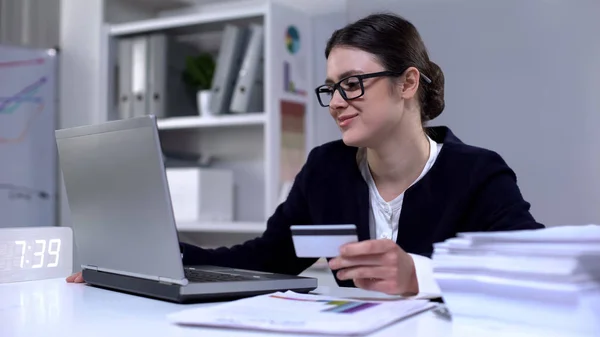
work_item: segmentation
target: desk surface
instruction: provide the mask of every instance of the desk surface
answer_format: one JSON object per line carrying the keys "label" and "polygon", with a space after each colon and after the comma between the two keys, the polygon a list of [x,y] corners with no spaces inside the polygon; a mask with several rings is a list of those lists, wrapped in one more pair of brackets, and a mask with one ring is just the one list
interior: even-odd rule
{"label": "desk surface", "polygon": [[[215,304],[190,304],[182,305],[105,290],[82,284],[68,284],[61,278],[51,280],[5,284],[0,285],[0,335],[4,337],[17,337],[58,336],[62,337],[81,336],[89,337],[120,336],[133,336],[137,337],[156,336],[182,337],[193,336],[264,336],[266,333],[202,328],[182,327],[169,323],[166,319],[167,314],[191,307],[214,305]],[[452,336],[452,327],[451,322],[438,316],[431,310],[399,322],[394,325],[370,335],[374,337],[389,336],[411,336],[415,337]],[[290,333],[281,336],[295,336]],[[268,336],[279,336],[274,333]],[[340,291],[336,291],[336,295],[340,295]]]}

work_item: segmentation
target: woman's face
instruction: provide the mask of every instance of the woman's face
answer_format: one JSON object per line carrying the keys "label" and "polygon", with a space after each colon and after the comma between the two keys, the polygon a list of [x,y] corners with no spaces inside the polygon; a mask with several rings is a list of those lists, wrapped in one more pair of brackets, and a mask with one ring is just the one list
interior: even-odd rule
{"label": "woman's face", "polygon": [[[380,142],[388,137],[393,130],[398,130],[398,126],[404,113],[403,100],[401,93],[401,84],[394,88],[390,87],[390,77],[374,77],[362,79],[364,90],[363,95],[355,99],[345,100],[337,90],[333,94],[329,103],[329,111],[342,132],[343,141],[349,146],[366,147],[375,147]],[[327,83],[332,85],[345,78],[352,75],[368,74],[385,71],[374,55],[358,49],[343,47],[334,47],[331,51],[327,60]],[[341,85],[349,98],[361,95],[361,86],[358,78],[354,77],[344,81]]]}

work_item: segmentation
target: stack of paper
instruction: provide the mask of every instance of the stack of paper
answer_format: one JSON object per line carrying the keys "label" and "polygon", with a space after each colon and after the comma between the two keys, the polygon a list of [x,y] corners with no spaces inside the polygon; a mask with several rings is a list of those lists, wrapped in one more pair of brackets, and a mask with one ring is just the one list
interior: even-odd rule
{"label": "stack of paper", "polygon": [[435,245],[433,257],[434,274],[453,319],[472,318],[497,321],[563,332],[574,335],[581,334],[600,335],[600,226],[594,225],[579,226],[565,226],[534,230],[476,233],[462,233],[457,237]]}
{"label": "stack of paper", "polygon": [[177,324],[194,326],[217,327],[284,332],[309,333],[341,335],[347,335],[366,334],[379,329],[404,318],[436,306],[427,300],[367,301],[308,294],[300,294],[289,291],[253,297],[225,303],[215,306],[190,309],[169,315],[168,319]]}

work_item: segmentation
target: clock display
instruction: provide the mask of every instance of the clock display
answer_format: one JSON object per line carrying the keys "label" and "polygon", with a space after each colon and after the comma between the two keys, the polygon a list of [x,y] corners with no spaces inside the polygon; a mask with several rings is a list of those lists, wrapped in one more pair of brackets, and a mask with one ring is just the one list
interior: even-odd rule
{"label": "clock display", "polygon": [[[24,240],[17,240],[13,243],[18,246],[21,251],[16,253],[20,256],[20,262],[19,264],[20,268],[24,268],[29,267],[33,268],[52,267],[57,267],[59,262],[60,254],[61,238],[49,239],[51,240],[39,239],[34,241],[36,246],[33,255],[40,262],[35,262],[28,259],[26,261],[26,250],[32,251],[32,246],[28,244],[28,242]],[[49,260],[53,257],[54,258],[53,262],[49,262],[44,266],[44,261],[47,253],[50,258],[46,259]]]}
{"label": "clock display", "polygon": [[26,228],[6,228],[0,229],[0,283],[35,280],[67,276],[72,272],[73,250],[73,239],[72,230],[68,227],[28,227]]}

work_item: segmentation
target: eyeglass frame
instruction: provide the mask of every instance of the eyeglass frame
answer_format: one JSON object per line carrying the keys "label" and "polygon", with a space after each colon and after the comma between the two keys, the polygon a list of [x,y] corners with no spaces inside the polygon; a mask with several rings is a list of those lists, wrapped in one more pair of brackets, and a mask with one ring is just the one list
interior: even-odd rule
{"label": "eyeglass frame", "polygon": [[[325,105],[322,101],[319,94],[319,89],[325,87],[332,87],[332,99],[336,89],[345,101],[353,100],[361,97],[364,95],[365,91],[363,80],[371,78],[387,76],[395,76],[393,77],[401,76],[405,72],[383,71],[371,73],[350,75],[345,77],[337,82],[333,84],[324,84],[319,86],[315,89],[315,93],[317,97],[319,104],[323,107],[329,107],[330,104]],[[348,98],[346,94],[344,89],[341,87],[341,83],[346,80],[354,77],[358,79],[361,91],[361,94],[357,96],[352,98]],[[419,72],[421,77],[429,84],[432,82],[429,77],[420,72]]]}

